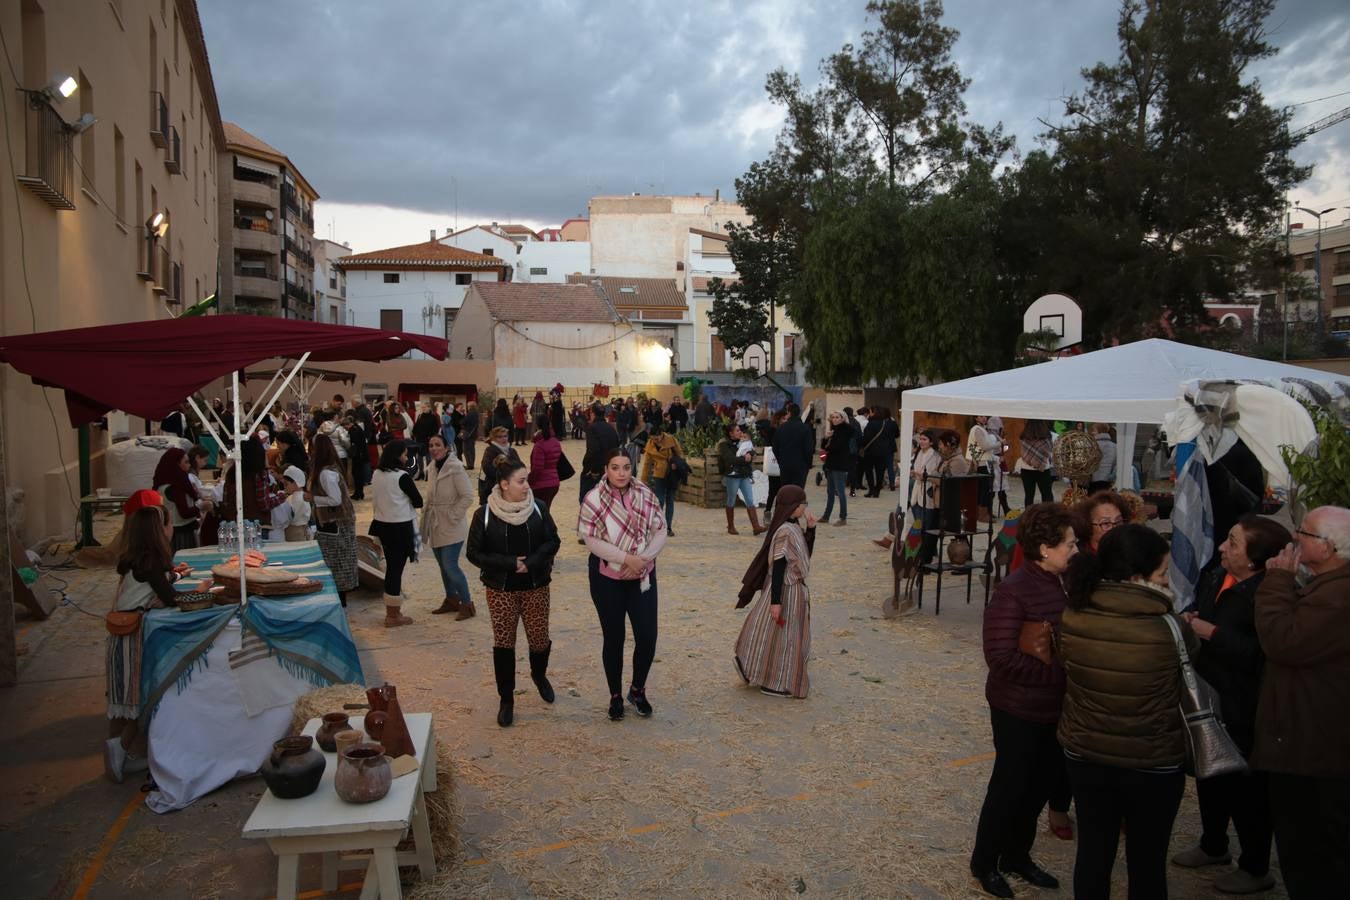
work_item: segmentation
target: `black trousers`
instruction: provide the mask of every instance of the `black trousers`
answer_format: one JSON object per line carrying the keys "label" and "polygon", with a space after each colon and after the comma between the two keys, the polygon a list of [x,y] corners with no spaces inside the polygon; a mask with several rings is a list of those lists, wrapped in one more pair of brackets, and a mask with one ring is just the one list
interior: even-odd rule
{"label": "black trousers", "polygon": [[1033,470],[1023,469],[1020,474],[1024,489],[1024,506],[1034,505],[1037,488],[1041,491],[1042,502],[1053,502],[1052,488],[1054,479],[1052,472],[1048,470]]}
{"label": "black trousers", "polygon": [[401,594],[401,578],[406,565],[413,555],[415,544],[415,537],[412,521],[404,523],[381,523],[377,533],[384,552],[385,566],[384,591],[386,595],[397,597]]}
{"label": "black trousers", "polygon": [[782,480],[781,476],[771,474],[768,478],[768,493],[766,501],[765,510],[766,518],[771,517],[774,501],[778,492],[782,485]]}
{"label": "black trousers", "polygon": [[585,472],[581,472],[578,477],[579,483],[579,504],[583,502],[588,494],[599,482],[601,476],[596,476]]}
{"label": "black trousers", "polygon": [[886,485],[886,456],[865,456],[861,463],[869,494],[878,494]]}
{"label": "black trousers", "polygon": [[468,435],[462,438],[463,453],[462,457],[466,470],[472,472],[475,468],[477,450],[476,435]]}
{"label": "black trousers", "polygon": [[1126,857],[1129,900],[1164,900],[1167,896],[1166,866],[1168,845],[1185,786],[1183,772],[1155,773],[1103,765],[1070,759],[1067,764],[1077,811],[1077,850],[1072,886],[1076,900],[1106,900],[1110,895],[1111,874],[1116,856],[1123,821],[1126,827]]}
{"label": "black trousers", "polygon": [[973,871],[982,874],[1003,865],[1016,865],[1028,861],[1036,833],[1038,818],[1064,765],[1064,757],[1056,738],[1056,724],[1032,723],[992,707],[990,713],[996,757],[981,812],[970,862]]}
{"label": "black trousers", "polygon": [[1231,818],[1238,835],[1242,850],[1238,866],[1254,876],[1264,876],[1269,870],[1273,830],[1268,773],[1254,771],[1249,774],[1233,774],[1200,780],[1196,782],[1202,825],[1201,847],[1211,856],[1225,855],[1229,850],[1228,827]]}
{"label": "black trousers", "polygon": [[1291,899],[1343,897],[1350,893],[1350,780],[1270,773],[1269,777],[1275,839],[1284,883]]}
{"label": "black trousers", "polygon": [[621,694],[624,649],[626,640],[625,617],[631,622],[634,640],[632,687],[643,691],[654,658],[657,636],[657,582],[655,570],[651,573],[649,590],[642,592],[640,580],[616,580],[599,573],[599,558],[591,553],[588,565],[590,593],[599,618],[603,637],[602,660],[611,695]]}

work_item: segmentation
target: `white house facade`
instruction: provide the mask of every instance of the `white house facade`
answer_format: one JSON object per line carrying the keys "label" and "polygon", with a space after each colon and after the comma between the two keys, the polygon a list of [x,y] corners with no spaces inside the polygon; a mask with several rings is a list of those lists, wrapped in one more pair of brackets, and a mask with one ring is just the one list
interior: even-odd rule
{"label": "white house facade", "polygon": [[598,196],[590,201],[589,227],[592,250],[592,264],[595,274],[604,275],[684,279],[679,265],[685,258],[688,229],[697,228],[712,231],[723,231],[727,222],[746,223],[750,217],[739,204],[722,200],[715,194],[711,196]]}
{"label": "white house facade", "polygon": [[[467,251],[434,241],[341,257],[336,267],[346,274],[346,303],[348,323],[352,325],[447,337],[452,333],[467,290],[475,282],[493,282],[505,280],[508,267],[500,258]],[[410,351],[410,358],[426,359],[421,351]]]}
{"label": "white house facade", "polygon": [[493,256],[513,266],[521,245],[518,241],[488,226],[474,225],[455,232],[448,233],[438,240],[441,244],[480,254]]}
{"label": "white house facade", "polygon": [[515,261],[515,274],[513,280],[522,283],[566,283],[570,275],[591,273],[591,247],[590,242],[530,241],[520,245],[520,251]]}
{"label": "white house facade", "polygon": [[352,253],[349,245],[326,239],[316,239],[313,244],[314,252],[315,320],[326,324],[348,324],[346,304],[346,273],[335,266],[337,260]]}

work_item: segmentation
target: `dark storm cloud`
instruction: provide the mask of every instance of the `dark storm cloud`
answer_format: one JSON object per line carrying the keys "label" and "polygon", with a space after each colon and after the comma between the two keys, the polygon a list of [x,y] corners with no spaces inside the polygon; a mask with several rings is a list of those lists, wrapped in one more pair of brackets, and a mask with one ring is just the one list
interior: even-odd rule
{"label": "dark storm cloud", "polygon": [[[774,111],[764,104],[763,77],[780,64],[813,84],[820,60],[856,35],[865,21],[860,0],[667,3],[594,0],[522,0],[516,3],[357,2],[321,4],[270,0],[198,0],[223,115],[285,151],[327,200],[441,211],[459,207],[497,210],[516,219],[556,221],[581,211],[594,193],[731,191],[734,178],[769,149],[777,129]],[[949,0],[945,20],[962,32],[956,58],[972,83],[967,98],[971,117],[987,124],[1001,119],[1026,151],[1040,130],[1037,118],[1057,119],[1062,97],[1080,87],[1079,69],[1115,55],[1116,3],[1060,0]],[[1310,37],[1344,31],[1350,16],[1336,0],[1285,0],[1270,21],[1276,43],[1319,55]]]}

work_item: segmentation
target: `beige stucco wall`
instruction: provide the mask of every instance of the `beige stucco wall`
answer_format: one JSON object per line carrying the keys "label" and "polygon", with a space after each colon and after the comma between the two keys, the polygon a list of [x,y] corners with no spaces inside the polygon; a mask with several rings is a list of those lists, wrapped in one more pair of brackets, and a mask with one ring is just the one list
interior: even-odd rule
{"label": "beige stucco wall", "polygon": [[[171,216],[168,240],[173,258],[184,266],[183,292],[191,303],[215,290],[217,268],[215,134],[202,102],[201,81],[196,75],[174,2],[167,3],[163,19],[157,2],[126,0],[118,4],[80,0],[38,0],[43,28],[20,13],[27,3],[0,3],[0,26],[24,87],[41,88],[58,73],[83,77],[91,89],[56,107],[67,122],[90,110],[99,120],[83,137],[73,137],[77,160],[94,174],[92,190],[82,191],[80,168],[74,169],[73,210],[57,210],[14,180],[27,169],[25,110],[7,67],[0,67],[0,83],[7,114],[3,128],[19,169],[0,179],[0,333],[8,335],[163,318],[169,315],[147,282],[137,277],[138,228],[150,214],[152,193]],[[30,543],[50,534],[72,534],[78,495],[77,442],[59,391],[47,391],[51,413],[42,391],[7,366],[0,366],[8,482],[26,493],[22,536]],[[181,132],[183,173],[171,174],[164,165],[166,152],[151,143],[149,93],[153,85],[167,95],[171,123]],[[115,132],[122,133],[124,185],[118,224]],[[135,165],[143,169],[141,196],[135,196]],[[96,454],[105,440],[96,428],[92,436]],[[45,33],[41,48],[30,41],[39,32]],[[150,46],[152,29],[157,43],[153,61]],[[25,288],[24,262],[33,305]]]}
{"label": "beige stucco wall", "polygon": [[745,209],[737,203],[706,197],[682,196],[602,197],[590,200],[590,226],[592,249],[592,266],[598,275],[676,278],[681,287],[684,283],[683,274],[677,270],[677,262],[684,262],[687,252],[689,227],[723,232],[727,222],[749,222]]}

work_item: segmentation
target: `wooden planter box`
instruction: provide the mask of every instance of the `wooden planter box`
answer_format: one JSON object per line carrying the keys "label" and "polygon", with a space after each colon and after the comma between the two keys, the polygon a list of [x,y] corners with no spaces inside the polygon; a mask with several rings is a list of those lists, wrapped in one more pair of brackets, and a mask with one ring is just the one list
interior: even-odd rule
{"label": "wooden planter box", "polygon": [[[716,450],[708,450],[702,458],[688,457],[691,470],[688,482],[677,489],[676,500],[702,508],[724,508],[726,495],[721,476],[718,470],[718,459]],[[763,449],[756,448],[753,467],[758,470],[763,468]],[[737,504],[743,506],[743,502],[738,499]]]}

